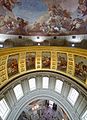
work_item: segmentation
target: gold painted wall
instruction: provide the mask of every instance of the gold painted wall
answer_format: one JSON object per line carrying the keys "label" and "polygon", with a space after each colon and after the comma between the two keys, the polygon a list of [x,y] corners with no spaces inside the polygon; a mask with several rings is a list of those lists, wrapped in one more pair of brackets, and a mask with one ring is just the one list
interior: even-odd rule
{"label": "gold painted wall", "polygon": [[29,46],[31,47],[26,47],[1,49],[0,52],[0,88],[2,87],[14,78],[21,75],[32,71],[43,70],[53,71],[64,74],[65,75],[72,78],[82,85],[86,88],[87,88],[87,50],[80,49],[74,48],[59,47],[43,46]]}

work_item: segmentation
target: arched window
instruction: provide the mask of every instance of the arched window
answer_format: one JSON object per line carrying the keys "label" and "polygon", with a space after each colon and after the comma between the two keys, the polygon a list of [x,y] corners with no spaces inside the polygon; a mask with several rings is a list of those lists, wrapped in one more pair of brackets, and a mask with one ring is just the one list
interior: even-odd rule
{"label": "arched window", "polygon": [[62,88],[63,84],[64,83],[60,80],[56,80],[55,89],[56,92],[61,93]]}
{"label": "arched window", "polygon": [[79,95],[79,93],[73,88],[71,88],[69,94],[68,93],[68,98],[67,98],[70,103],[74,106],[74,105],[76,102]]}
{"label": "arched window", "polygon": [[49,78],[47,77],[43,77],[42,82],[42,87],[47,89],[49,84]]}
{"label": "arched window", "polygon": [[15,95],[17,100],[21,99],[23,96],[23,92],[21,84],[19,84],[13,88]]}
{"label": "arched window", "polygon": [[10,111],[10,109],[6,102],[4,98],[1,100],[0,101],[0,115],[2,119],[3,120],[5,120],[7,116]]}
{"label": "arched window", "polygon": [[35,78],[31,78],[30,80],[29,78],[29,86],[31,91],[35,89],[36,89],[36,85]]}

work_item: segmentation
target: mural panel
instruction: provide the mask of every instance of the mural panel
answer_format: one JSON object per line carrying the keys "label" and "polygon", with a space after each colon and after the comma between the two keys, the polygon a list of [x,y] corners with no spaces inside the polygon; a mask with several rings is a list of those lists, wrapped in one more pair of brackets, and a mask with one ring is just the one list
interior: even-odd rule
{"label": "mural panel", "polygon": [[43,52],[42,55],[42,68],[46,68],[50,69],[51,61],[51,53],[49,52]]}
{"label": "mural panel", "polygon": [[18,73],[19,72],[18,67],[18,61],[19,55],[12,55],[8,57],[7,66],[8,77],[10,77]]}
{"label": "mural panel", "polygon": [[85,82],[85,81],[87,77],[87,58],[79,56],[75,56],[75,74],[73,74],[83,82]]}
{"label": "mural panel", "polygon": [[26,70],[35,69],[35,61],[36,53],[32,52],[27,52],[26,55]]}
{"label": "mural panel", "polygon": [[58,52],[57,57],[57,69],[62,71],[66,72],[67,66],[67,54],[66,53],[62,53]]}
{"label": "mural panel", "polygon": [[23,35],[30,35],[38,33],[51,35],[53,33],[58,35],[75,34],[87,34],[87,0],[0,0],[0,33],[10,34]]}

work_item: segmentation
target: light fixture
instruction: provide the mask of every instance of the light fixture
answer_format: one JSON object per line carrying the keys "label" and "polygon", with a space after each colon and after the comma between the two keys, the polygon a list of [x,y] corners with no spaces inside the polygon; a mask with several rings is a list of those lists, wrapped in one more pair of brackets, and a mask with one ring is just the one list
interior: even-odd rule
{"label": "light fixture", "polygon": [[72,39],[75,39],[76,37],[77,36],[72,36]]}
{"label": "light fixture", "polygon": [[40,43],[38,43],[38,46],[40,46]]}
{"label": "light fixture", "polygon": [[23,39],[22,38],[21,34],[20,36],[18,36],[19,39]]}
{"label": "light fixture", "polygon": [[54,36],[54,40],[55,39],[58,37]]}
{"label": "light fixture", "polygon": [[39,36],[36,38],[39,39]]}
{"label": "light fixture", "polygon": [[32,108],[33,111],[39,108],[39,107],[38,103],[36,106],[35,104]]}
{"label": "light fixture", "polygon": [[74,43],[80,43],[84,38],[84,36],[80,35],[75,35],[71,36],[72,35],[68,36],[67,37],[67,41]]}
{"label": "light fixture", "polygon": [[3,48],[3,44],[0,44],[0,48]]}
{"label": "light fixture", "polygon": [[34,42],[38,42],[38,43],[42,42],[47,38],[43,36],[32,36],[31,38]]}
{"label": "light fixture", "polygon": [[72,47],[76,46],[74,45],[76,44],[72,44]]}

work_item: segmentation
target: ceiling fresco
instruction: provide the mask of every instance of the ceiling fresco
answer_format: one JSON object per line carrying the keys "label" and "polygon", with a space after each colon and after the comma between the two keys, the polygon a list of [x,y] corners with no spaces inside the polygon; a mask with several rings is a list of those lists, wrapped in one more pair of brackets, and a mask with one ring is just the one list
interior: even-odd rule
{"label": "ceiling fresco", "polygon": [[1,34],[5,34],[24,35],[41,34],[54,35],[61,35],[80,34],[87,34],[87,0],[0,0],[0,32]]}

